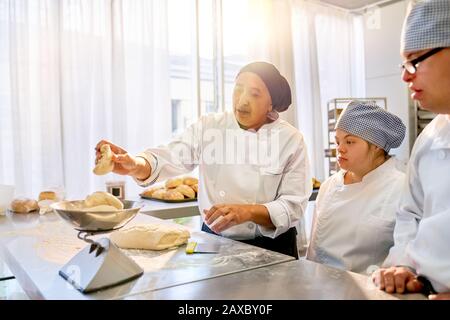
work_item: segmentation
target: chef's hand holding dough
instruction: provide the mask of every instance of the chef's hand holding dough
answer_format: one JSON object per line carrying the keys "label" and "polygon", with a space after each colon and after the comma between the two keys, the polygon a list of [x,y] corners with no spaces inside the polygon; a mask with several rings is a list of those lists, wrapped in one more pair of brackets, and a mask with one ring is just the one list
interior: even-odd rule
{"label": "chef's hand holding dough", "polygon": [[103,144],[100,149],[101,154],[100,158],[97,162],[96,160],[96,165],[94,169],[93,170],[94,174],[99,175],[103,175],[107,174],[113,170],[114,168],[114,163],[112,159],[113,155],[110,145],[106,144]]}
{"label": "chef's hand holding dough", "polygon": [[96,166],[101,161],[102,157],[102,149],[103,145],[109,145],[111,152],[111,158],[113,165],[112,172],[122,175],[129,175],[141,180],[144,180],[150,176],[151,172],[151,168],[149,164],[145,159],[141,157],[137,157],[130,155],[127,151],[120,147],[106,140],[101,140],[96,146]]}

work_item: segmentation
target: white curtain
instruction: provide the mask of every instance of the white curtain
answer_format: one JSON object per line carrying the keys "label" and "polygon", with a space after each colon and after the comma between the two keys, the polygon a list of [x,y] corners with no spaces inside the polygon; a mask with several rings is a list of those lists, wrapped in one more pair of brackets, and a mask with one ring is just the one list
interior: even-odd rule
{"label": "white curtain", "polygon": [[293,46],[295,66],[295,78],[297,98],[297,105],[298,127],[304,133],[310,156],[314,176],[322,181],[328,176],[328,168],[324,156],[327,140],[327,102],[333,98],[365,97],[364,47],[362,18],[341,10],[302,0],[293,0],[292,28],[293,32]]}
{"label": "white curtain", "polygon": [[[247,21],[247,25],[248,29],[246,34],[248,47],[248,52],[249,62],[258,60],[267,61],[275,65],[292,86],[292,89],[295,87],[294,70],[293,43],[291,26],[292,9],[290,1],[286,0],[249,0],[248,5],[248,9],[249,15]],[[288,110],[280,114],[281,118],[291,123],[292,125],[297,126],[295,90],[292,91],[293,99],[292,104]]]}
{"label": "white curtain", "polygon": [[108,139],[124,147],[131,153],[136,153],[147,147],[169,139],[171,135],[171,123],[167,34],[167,10],[165,1],[153,0],[122,1],[118,0],[46,0],[12,1],[0,0],[0,68],[7,71],[0,74],[0,116],[1,121],[0,160],[0,183],[15,184],[18,195],[34,197],[43,189],[62,186],[69,197],[78,198],[96,190],[104,190],[106,180],[126,180],[128,195],[136,195],[138,188],[129,178],[113,175],[99,177],[92,174],[95,156],[94,145],[101,139]]}

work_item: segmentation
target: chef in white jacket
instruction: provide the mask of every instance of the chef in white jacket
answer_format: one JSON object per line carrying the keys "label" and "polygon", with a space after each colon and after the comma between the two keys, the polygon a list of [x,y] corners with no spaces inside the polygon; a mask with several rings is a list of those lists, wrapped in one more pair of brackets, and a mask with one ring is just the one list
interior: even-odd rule
{"label": "chef in white jacket", "polygon": [[393,233],[395,222],[395,214],[398,203],[398,195],[404,183],[405,174],[397,169],[395,158],[388,155],[390,149],[398,147],[403,141],[405,134],[405,126],[397,116],[381,108],[374,103],[355,100],[349,103],[336,123],[337,158],[341,170],[327,179],[321,186],[316,202],[310,245],[307,252],[307,259],[322,263],[341,269],[366,274],[382,264],[393,244]]}
{"label": "chef in white jacket", "polygon": [[305,142],[301,133],[292,126],[278,117],[278,113],[286,110],[291,103],[291,90],[287,81],[272,64],[264,62],[254,62],[242,68],[236,78],[233,96],[233,112],[204,115],[180,136],[167,145],[151,148],[136,156],[129,155],[124,149],[104,140],[97,144],[97,160],[101,145],[109,143],[114,154],[113,158],[115,163],[114,173],[132,175],[141,186],[146,186],[165,179],[191,172],[195,167],[199,165],[199,185],[198,199],[199,207],[204,223],[201,230],[217,234],[290,255],[298,258],[295,227],[305,210],[312,188],[310,169]]}
{"label": "chef in white jacket", "polygon": [[409,161],[407,173],[407,183],[403,191],[394,233],[395,243],[385,263],[386,268],[374,274],[375,283],[388,292],[404,293],[421,291],[427,293],[440,292],[429,298],[450,298],[450,235],[450,180],[449,176],[450,168],[450,0],[419,1],[410,11],[405,21],[402,37],[402,55],[406,61],[403,65],[403,80],[408,83],[412,93],[411,97],[419,103],[422,108],[438,114],[434,120],[425,128],[416,141]]}

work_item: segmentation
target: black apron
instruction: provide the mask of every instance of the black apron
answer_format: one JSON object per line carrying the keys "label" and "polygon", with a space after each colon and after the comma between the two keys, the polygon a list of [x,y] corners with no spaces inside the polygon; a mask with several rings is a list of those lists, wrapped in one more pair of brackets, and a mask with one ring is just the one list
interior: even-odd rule
{"label": "black apron", "polygon": [[[253,239],[245,240],[238,240],[238,241],[280,253],[291,256],[298,260],[297,237],[297,231],[294,226],[284,233],[273,239],[268,237],[261,236]],[[213,232],[204,222],[202,226],[202,231],[210,233],[215,235],[219,235]]]}

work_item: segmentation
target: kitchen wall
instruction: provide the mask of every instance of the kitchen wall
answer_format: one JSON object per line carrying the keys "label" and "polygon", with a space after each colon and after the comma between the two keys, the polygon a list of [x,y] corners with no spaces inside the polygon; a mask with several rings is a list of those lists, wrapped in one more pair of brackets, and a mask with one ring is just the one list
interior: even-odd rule
{"label": "kitchen wall", "polygon": [[414,139],[412,132],[410,134],[410,126],[409,97],[407,86],[401,79],[401,71],[398,66],[401,61],[400,53],[400,41],[401,31],[407,8],[408,2],[403,0],[385,6],[372,9],[365,13],[365,28],[364,32],[365,44],[366,80],[366,97],[387,97],[387,106],[388,110],[400,117],[407,126],[407,134],[404,141],[400,147],[392,151],[401,161],[406,162],[409,157],[411,145],[410,139]]}

